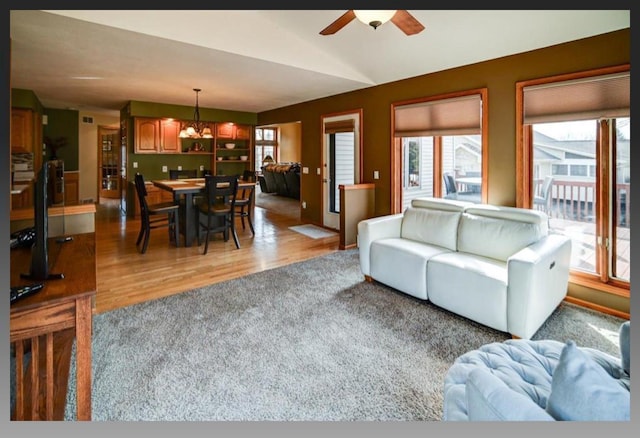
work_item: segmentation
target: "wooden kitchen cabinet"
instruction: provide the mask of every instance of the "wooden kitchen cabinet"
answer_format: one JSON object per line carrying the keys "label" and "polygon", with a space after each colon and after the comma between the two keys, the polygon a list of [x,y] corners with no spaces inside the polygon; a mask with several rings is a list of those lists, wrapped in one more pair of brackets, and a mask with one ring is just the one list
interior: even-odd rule
{"label": "wooden kitchen cabinet", "polygon": [[160,152],[165,153],[181,153],[181,140],[179,136],[181,125],[181,121],[170,119],[159,119],[160,139]]}
{"label": "wooden kitchen cabinet", "polygon": [[159,120],[150,118],[135,118],[134,125],[134,153],[156,153],[159,151],[160,129]]}
{"label": "wooden kitchen cabinet", "polygon": [[216,138],[225,139],[230,139],[249,140],[251,137],[252,126],[248,125],[243,125],[237,124],[230,122],[224,122],[220,123],[216,123]]}
{"label": "wooden kitchen cabinet", "polygon": [[134,153],[181,153],[181,139],[179,138],[180,128],[180,121],[171,119],[145,118],[136,117],[134,125],[135,136],[134,137]]}
{"label": "wooden kitchen cabinet", "polygon": [[12,108],[11,115],[11,127],[10,144],[12,153],[15,153],[34,152],[34,112],[28,109]]}

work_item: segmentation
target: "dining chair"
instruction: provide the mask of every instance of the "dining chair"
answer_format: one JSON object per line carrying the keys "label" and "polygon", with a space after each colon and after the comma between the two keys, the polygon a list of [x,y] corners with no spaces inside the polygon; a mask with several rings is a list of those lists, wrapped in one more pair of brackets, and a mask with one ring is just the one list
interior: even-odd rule
{"label": "dining chair", "polygon": [[172,180],[182,179],[189,178],[197,178],[198,173],[198,169],[170,169],[169,172],[169,179]]}
{"label": "dining chair", "polygon": [[551,205],[551,195],[553,183],[554,180],[552,176],[546,176],[543,182],[540,193],[539,195],[535,195],[533,201],[535,208],[541,210],[546,213],[549,213]]}
{"label": "dining chair", "polygon": [[[241,220],[243,230],[246,229],[245,222],[245,218],[247,219],[252,235],[255,235],[255,233],[252,221],[253,200],[256,187],[254,184],[249,187],[238,188],[235,202],[236,214]],[[245,170],[243,173],[243,181],[255,183],[256,181],[256,176],[255,171]]]}
{"label": "dining chair", "polygon": [[238,177],[235,175],[231,176],[215,175],[207,175],[205,178],[205,188],[204,195],[198,205],[198,244],[200,244],[201,231],[206,231],[205,240],[205,245],[203,254],[207,254],[210,233],[223,233],[224,241],[228,241],[229,232],[231,232],[236,246],[239,250],[240,246],[235,227],[235,205],[238,183]]}
{"label": "dining chair", "polygon": [[[150,204],[147,201],[147,192],[143,175],[136,172],[135,179],[135,185],[140,207],[141,217],[141,227],[136,241],[136,245],[142,254],[146,253],[148,246],[150,233],[152,229],[161,228],[169,228],[169,238],[177,247],[179,244],[179,204],[172,202],[166,202]],[[138,247],[142,241],[142,248]]]}
{"label": "dining chair", "polygon": [[443,176],[446,192],[444,198],[460,200],[464,201],[477,203],[481,200],[479,192],[469,191],[464,191],[460,192],[457,188],[457,184],[454,176],[450,173],[444,173]]}

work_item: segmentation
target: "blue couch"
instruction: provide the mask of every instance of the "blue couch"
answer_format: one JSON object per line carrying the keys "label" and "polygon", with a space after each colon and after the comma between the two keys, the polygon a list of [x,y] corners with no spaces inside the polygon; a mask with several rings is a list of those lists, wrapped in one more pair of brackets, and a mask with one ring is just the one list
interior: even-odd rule
{"label": "blue couch", "polygon": [[514,339],[484,345],[457,358],[445,377],[443,419],[449,421],[630,421],[630,320],[620,326],[620,359],[594,349],[577,346],[572,340],[565,343],[552,340],[534,340]]}

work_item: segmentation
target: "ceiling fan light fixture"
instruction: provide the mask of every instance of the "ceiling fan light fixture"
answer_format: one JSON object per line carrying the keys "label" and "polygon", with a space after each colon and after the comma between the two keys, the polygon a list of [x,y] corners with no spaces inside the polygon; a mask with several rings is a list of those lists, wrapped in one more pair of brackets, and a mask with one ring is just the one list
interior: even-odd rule
{"label": "ceiling fan light fixture", "polygon": [[356,18],[362,22],[369,25],[375,29],[390,20],[395,14],[398,10],[354,10]]}

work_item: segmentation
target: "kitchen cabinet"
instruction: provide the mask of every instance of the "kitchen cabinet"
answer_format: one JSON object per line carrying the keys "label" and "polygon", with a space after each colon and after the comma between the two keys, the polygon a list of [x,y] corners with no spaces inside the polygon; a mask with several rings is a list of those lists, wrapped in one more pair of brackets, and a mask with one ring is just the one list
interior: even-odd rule
{"label": "kitchen cabinet", "polygon": [[181,140],[179,136],[181,125],[181,121],[170,119],[159,120],[160,138],[160,152],[165,153],[181,153]]}
{"label": "kitchen cabinet", "polygon": [[216,124],[216,138],[225,139],[229,139],[250,140],[251,138],[252,126],[246,125],[236,124],[232,122],[220,122]]}
{"label": "kitchen cabinet", "polygon": [[134,153],[157,153],[159,150],[160,128],[159,120],[150,118],[135,118],[134,125]]}
{"label": "kitchen cabinet", "polygon": [[26,109],[13,108],[11,112],[11,133],[10,138],[11,152],[15,153],[34,152],[34,131],[33,126],[34,118],[32,110]]}
{"label": "kitchen cabinet", "polygon": [[170,119],[148,118],[136,117],[134,124],[134,153],[181,153],[181,140],[179,136],[181,124],[179,120]]}

